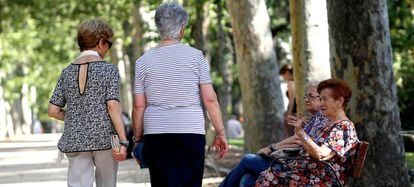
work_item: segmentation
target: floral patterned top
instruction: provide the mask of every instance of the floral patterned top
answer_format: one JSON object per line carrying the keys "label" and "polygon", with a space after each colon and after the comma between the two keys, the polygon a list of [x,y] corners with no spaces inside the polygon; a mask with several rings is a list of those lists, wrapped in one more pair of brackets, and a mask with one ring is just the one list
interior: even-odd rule
{"label": "floral patterned top", "polygon": [[[115,65],[109,63],[104,61],[95,61],[93,62],[78,64],[71,64],[62,71],[52,96],[49,102],[62,108],[66,106],[66,113],[64,121],[64,131],[58,143],[58,149],[65,153],[69,152],[92,151],[111,149],[111,135],[116,134],[109,115],[106,104],[108,100],[119,100],[119,72]],[[78,78],[81,65],[87,65],[85,90],[81,92],[79,86]]]}
{"label": "floral patterned top", "polygon": [[325,163],[312,158],[304,151],[300,152],[298,158],[287,158],[278,160],[278,162],[266,170],[261,173],[257,182],[257,186],[282,186],[286,185],[301,186],[338,186],[338,179],[342,185],[346,184],[347,180],[353,160],[351,158],[356,152],[355,147],[359,141],[353,123],[348,120],[342,120],[335,123],[329,123],[317,133],[319,135],[315,138],[311,137],[319,146],[324,145],[326,146],[336,153],[336,155]]}

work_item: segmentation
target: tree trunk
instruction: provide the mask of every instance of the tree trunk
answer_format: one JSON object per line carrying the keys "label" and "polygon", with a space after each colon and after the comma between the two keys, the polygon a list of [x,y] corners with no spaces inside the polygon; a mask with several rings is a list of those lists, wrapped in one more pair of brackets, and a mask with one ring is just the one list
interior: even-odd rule
{"label": "tree trunk", "polygon": [[316,1],[312,0],[290,0],[291,20],[292,45],[294,78],[296,94],[296,100],[298,108],[298,113],[305,113],[305,104],[303,98],[305,92],[306,84],[310,81],[321,81],[331,77],[329,58],[328,24],[327,19],[326,0],[320,0]]}
{"label": "tree trunk", "polygon": [[34,106],[36,106],[37,90],[36,86],[32,85],[30,88],[30,104],[32,115],[32,120],[31,133],[35,134],[41,133],[42,131],[39,119],[38,118],[39,115],[38,114],[39,112],[37,107]]}
{"label": "tree trunk", "polygon": [[7,133],[7,118],[6,107],[6,102],[4,97],[3,80],[3,76],[1,68],[0,71],[0,138],[5,137]]}
{"label": "tree trunk", "polygon": [[[140,0],[134,3],[133,2],[131,13],[132,11],[132,16],[133,24],[125,23],[130,27],[132,27],[132,31],[130,35],[132,35],[132,41],[130,45],[126,46],[126,50],[130,60],[131,58],[129,72],[131,79],[130,78],[131,91],[131,95],[133,95],[135,72],[135,68],[136,60],[143,55],[144,51],[144,45],[146,42],[144,35],[147,29],[148,25],[143,19],[143,16],[146,16],[142,6],[142,1]],[[127,111],[129,115],[131,111]]]}
{"label": "tree trunk", "polygon": [[23,131],[22,127],[23,121],[21,103],[21,99],[19,98],[15,98],[17,99],[14,99],[10,112],[11,112],[12,121],[14,134],[20,136],[18,135],[23,135]]}
{"label": "tree trunk", "polygon": [[210,2],[205,0],[196,0],[195,6],[196,14],[196,20],[193,26],[192,25],[191,34],[192,38],[194,38],[195,42],[194,47],[202,51],[208,63],[212,62],[211,61],[211,58],[209,52],[208,34],[210,21],[208,13],[209,13],[209,8]]}
{"label": "tree trunk", "polygon": [[23,83],[23,85],[21,91],[21,106],[22,114],[21,112],[22,122],[22,130],[23,134],[31,134],[31,127],[33,123],[32,120],[33,119],[32,115],[32,111],[30,101],[30,97],[29,86],[27,83]]}
{"label": "tree trunk", "polygon": [[[205,0],[198,0],[194,3],[195,9],[196,17],[195,21],[191,27],[191,37],[195,40],[194,47],[202,51],[206,60],[209,65],[211,65],[211,57],[208,48],[209,48],[208,43],[208,32],[209,28],[210,20],[208,15],[209,11],[208,9],[210,2]],[[210,119],[205,109],[204,111],[205,123],[205,127],[207,134],[212,130],[210,124]]]}
{"label": "tree trunk", "polygon": [[132,111],[132,98],[131,89],[132,91],[131,82],[131,75],[129,70],[130,68],[130,63],[129,59],[123,50],[123,43],[122,39],[119,38],[115,40],[113,49],[111,53],[111,60],[116,63],[118,67],[121,80],[120,86],[120,101],[123,112],[128,112]]}
{"label": "tree trunk", "polygon": [[328,1],[328,15],[330,30],[331,60],[333,77],[345,79],[352,86],[353,96],[349,108],[348,113],[356,126],[359,138],[368,141],[370,145],[362,176],[357,185],[362,186],[409,186],[408,176],[404,161],[404,149],[402,139],[399,133],[401,129],[396,89],[393,72],[389,27],[386,0],[369,0],[363,1],[353,0],[345,1]]}
{"label": "tree trunk", "polygon": [[283,120],[283,106],[282,95],[280,87],[280,81],[278,78],[278,69],[270,27],[270,22],[266,7],[264,0],[241,0],[237,1],[231,0],[226,0],[231,19],[235,42],[237,59],[238,63],[243,101],[244,113],[246,117],[245,144],[247,151],[256,151],[260,148],[273,142],[278,141],[286,137]]}
{"label": "tree trunk", "polygon": [[[133,5],[132,10],[132,16],[133,24],[132,26],[133,30],[131,34],[133,36],[131,45],[127,47],[127,51],[130,58],[131,60],[132,58],[132,64],[131,62],[132,67],[135,67],[135,61],[144,53],[143,44],[145,43],[143,35],[144,35],[145,29],[144,29],[146,24],[142,19],[142,15],[140,9],[141,1],[139,1]],[[132,72],[135,72],[135,68],[131,68]]]}
{"label": "tree trunk", "polygon": [[233,64],[233,53],[231,44],[228,37],[223,29],[223,9],[221,0],[217,0],[217,23],[218,31],[217,35],[218,41],[217,60],[219,65],[220,71],[223,81],[223,83],[219,91],[219,98],[221,110],[223,118],[226,122],[230,115],[228,114],[232,112],[232,87],[233,83],[232,70],[231,68]]}
{"label": "tree trunk", "polygon": [[10,103],[6,101],[5,103],[6,119],[6,137],[14,137],[16,134],[14,128],[13,119],[11,114],[12,112],[11,113],[11,108]]}

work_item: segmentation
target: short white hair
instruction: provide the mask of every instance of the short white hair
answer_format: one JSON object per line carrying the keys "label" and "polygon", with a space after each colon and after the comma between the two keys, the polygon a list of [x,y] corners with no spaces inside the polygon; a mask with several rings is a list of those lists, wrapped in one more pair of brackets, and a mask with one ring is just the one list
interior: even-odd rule
{"label": "short white hair", "polygon": [[315,80],[311,80],[307,82],[306,87],[306,88],[313,87],[318,87],[318,83],[319,85],[320,81]]}
{"label": "short white hair", "polygon": [[184,9],[182,6],[177,3],[173,2],[168,2],[170,3],[164,3],[159,6],[156,10],[155,16],[155,20],[156,26],[161,38],[164,39],[178,39],[182,27],[187,25],[188,21],[188,14]]}

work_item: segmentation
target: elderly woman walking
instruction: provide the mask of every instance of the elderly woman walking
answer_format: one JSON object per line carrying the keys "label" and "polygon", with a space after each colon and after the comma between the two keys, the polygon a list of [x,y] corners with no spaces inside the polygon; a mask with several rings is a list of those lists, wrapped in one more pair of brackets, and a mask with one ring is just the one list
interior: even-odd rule
{"label": "elderly woman walking", "polygon": [[223,156],[228,147],[221,115],[216,95],[212,87],[208,66],[202,52],[180,42],[184,34],[185,27],[188,21],[188,14],[178,3],[165,3],[156,8],[155,19],[157,28],[160,34],[161,40],[158,46],[149,50],[137,60],[136,64],[134,86],[134,97],[133,118],[135,143],[139,143],[143,137],[145,141],[144,156],[149,168],[152,187],[184,186],[193,187],[201,186],[204,166],[205,140],[205,121],[201,104],[200,97],[211,119],[216,133],[214,145],[219,151],[219,156]]}
{"label": "elderly woman walking", "polygon": [[[95,178],[97,187],[115,187],[118,167],[118,161],[124,160],[126,156],[126,148],[128,145],[121,116],[119,101],[119,74],[116,66],[103,60],[104,56],[111,47],[110,39],[113,35],[112,29],[103,21],[99,19],[94,19],[81,23],[78,28],[77,37],[78,44],[81,52],[75,60],[63,70],[59,78],[50,101],[48,111],[48,115],[59,120],[64,120],[64,131],[58,143],[58,149],[66,154],[69,160],[68,179],[68,187],[92,187]],[[119,151],[111,151],[111,135],[118,134],[122,145]]]}

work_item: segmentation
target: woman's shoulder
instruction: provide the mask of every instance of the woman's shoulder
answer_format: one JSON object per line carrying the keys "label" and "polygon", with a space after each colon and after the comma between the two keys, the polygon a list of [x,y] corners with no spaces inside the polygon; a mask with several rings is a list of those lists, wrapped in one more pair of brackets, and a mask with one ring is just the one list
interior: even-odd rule
{"label": "woman's shoulder", "polygon": [[93,73],[94,72],[97,74],[101,74],[105,75],[109,73],[110,74],[116,74],[118,71],[118,67],[114,64],[107,61],[96,61],[88,64],[94,69]]}
{"label": "woman's shoulder", "polygon": [[147,61],[146,59],[150,58],[154,53],[154,49],[156,48],[152,48],[150,49],[142,54],[143,55],[139,57],[136,61],[138,64],[138,62],[143,63]]}
{"label": "woman's shoulder", "polygon": [[196,49],[196,48],[191,46],[187,44],[181,44],[180,46],[184,49],[193,53],[199,54],[203,52],[202,51],[198,49]]}
{"label": "woman's shoulder", "polygon": [[76,67],[75,69],[75,67],[72,63],[66,66],[66,67],[61,70],[61,76],[67,76],[69,73],[77,71],[76,72],[78,71]]}
{"label": "woman's shoulder", "polygon": [[106,70],[116,70],[118,69],[116,65],[108,61],[94,61],[96,62],[91,62],[90,64],[104,68]]}
{"label": "woman's shoulder", "polygon": [[335,125],[335,127],[343,130],[355,130],[354,123],[348,119],[342,119],[344,120],[339,120]]}
{"label": "woman's shoulder", "polygon": [[195,48],[187,44],[181,43],[179,43],[172,46],[163,47],[163,49],[168,50],[172,50],[178,53],[184,54],[192,56],[196,56],[201,55],[203,54],[201,50]]}
{"label": "woman's shoulder", "polygon": [[202,51],[195,48],[187,44],[180,43],[171,46],[157,47],[152,48],[147,51],[140,57],[136,60],[136,62],[141,64],[139,65],[144,66],[151,61],[152,58],[159,58],[160,56],[173,53],[177,55],[194,56],[192,57],[204,56]]}

